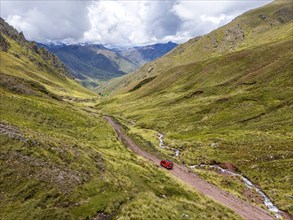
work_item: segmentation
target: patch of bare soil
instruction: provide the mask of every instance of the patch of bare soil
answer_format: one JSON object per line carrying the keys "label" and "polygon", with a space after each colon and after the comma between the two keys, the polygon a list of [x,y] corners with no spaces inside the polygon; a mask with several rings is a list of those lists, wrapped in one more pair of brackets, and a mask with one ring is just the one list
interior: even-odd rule
{"label": "patch of bare soil", "polygon": [[8,123],[4,122],[0,122],[0,134],[5,135],[9,137],[20,141],[25,142],[29,139],[25,138],[24,134],[22,134],[22,132],[16,127]]}
{"label": "patch of bare soil", "polygon": [[228,162],[223,162],[225,163],[219,163],[215,164],[222,168],[228,170],[232,172],[236,172],[237,171],[237,167],[234,165]]}
{"label": "patch of bare soil", "polygon": [[254,202],[258,204],[263,204],[263,199],[256,193],[252,190],[247,188],[245,190],[244,188],[243,195],[243,196],[249,200],[250,202]]}
{"label": "patch of bare soil", "polygon": [[113,215],[102,213],[104,212],[101,212],[97,214],[93,219],[94,220],[108,220],[112,219]]}

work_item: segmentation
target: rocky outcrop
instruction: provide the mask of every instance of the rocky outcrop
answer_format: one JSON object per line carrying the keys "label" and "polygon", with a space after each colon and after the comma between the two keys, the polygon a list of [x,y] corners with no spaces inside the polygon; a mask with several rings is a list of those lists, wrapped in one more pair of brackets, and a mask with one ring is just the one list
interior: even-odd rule
{"label": "rocky outcrop", "polygon": [[3,135],[7,136],[14,139],[18,140],[22,142],[26,142],[28,140],[20,130],[16,127],[6,122],[1,121],[0,124],[0,134]]}
{"label": "rocky outcrop", "polygon": [[293,8],[291,7],[286,6],[284,7],[283,7],[276,11],[275,14],[277,16],[277,20],[281,23],[285,23],[291,21],[293,18]]}
{"label": "rocky outcrop", "polygon": [[238,43],[243,41],[245,36],[244,32],[242,28],[239,24],[238,24],[230,28],[226,31],[223,43],[225,44],[224,47],[229,50],[234,48]]}
{"label": "rocky outcrop", "polygon": [[10,44],[9,43],[1,33],[0,34],[0,50],[4,52],[7,52],[10,47]]}
{"label": "rocky outcrop", "polygon": [[70,78],[73,78],[72,74],[70,72],[62,61],[54,54],[50,52],[45,48],[39,48],[35,42],[31,42],[32,47],[35,52],[44,60],[49,61],[53,66],[56,69],[63,75],[65,75]]}
{"label": "rocky outcrop", "polygon": [[27,41],[24,36],[22,32],[18,33],[18,31],[8,24],[4,19],[0,17],[0,32],[12,39],[16,41],[22,45],[26,43]]}

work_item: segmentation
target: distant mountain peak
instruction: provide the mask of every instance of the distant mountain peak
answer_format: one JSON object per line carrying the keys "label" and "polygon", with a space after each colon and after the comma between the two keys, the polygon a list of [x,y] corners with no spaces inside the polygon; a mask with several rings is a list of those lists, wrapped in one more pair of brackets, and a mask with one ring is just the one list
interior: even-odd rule
{"label": "distant mountain peak", "polygon": [[142,65],[148,62],[150,62],[158,58],[163,56],[170,51],[174,49],[177,45],[176,43],[170,41],[166,43],[158,43],[149,45],[141,46],[136,46],[132,48],[118,49],[116,49],[117,52],[123,56],[139,65]]}
{"label": "distant mountain peak", "polygon": [[52,44],[54,43],[46,44],[38,43],[38,46],[46,48],[51,52],[57,55],[81,82],[85,86],[90,88],[96,86],[102,81],[121,76],[134,71],[142,65],[155,59],[162,56],[178,45],[172,42],[167,43],[159,43],[151,45],[130,48],[122,49],[110,49],[101,44],[85,43],[65,45],[67,44]]}

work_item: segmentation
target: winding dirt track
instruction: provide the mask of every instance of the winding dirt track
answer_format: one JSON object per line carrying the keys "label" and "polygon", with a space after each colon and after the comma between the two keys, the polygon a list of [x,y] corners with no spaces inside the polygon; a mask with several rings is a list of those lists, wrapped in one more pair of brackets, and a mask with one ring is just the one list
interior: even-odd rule
{"label": "winding dirt track", "polygon": [[[193,187],[198,191],[214,200],[215,201],[231,209],[245,219],[252,220],[270,220],[275,218],[271,216],[268,212],[258,207],[248,203],[220,189],[208,183],[193,173],[191,173],[189,169],[183,165],[178,164],[174,164],[174,169],[169,172],[187,184],[191,185]],[[119,139],[125,144],[136,154],[144,157],[158,165],[160,164],[160,159],[153,155],[140,149],[134,142],[134,141],[127,136],[123,131],[122,127],[115,120],[108,116],[104,117],[115,130],[117,134]]]}

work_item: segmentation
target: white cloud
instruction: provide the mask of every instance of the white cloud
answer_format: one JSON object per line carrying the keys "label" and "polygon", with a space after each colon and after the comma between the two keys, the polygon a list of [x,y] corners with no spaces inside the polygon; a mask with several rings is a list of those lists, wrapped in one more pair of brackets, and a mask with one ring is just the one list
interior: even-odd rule
{"label": "white cloud", "polygon": [[234,16],[227,16],[223,14],[221,14],[221,15],[217,17],[215,16],[213,16],[201,15],[200,18],[203,22],[210,22],[216,25],[218,25],[223,22],[228,21],[234,18]]}
{"label": "white cloud", "polygon": [[232,19],[248,10],[258,7],[265,4],[269,3],[271,1],[242,1],[238,0],[232,1],[216,1],[178,1],[176,5],[172,8],[179,18],[181,18],[182,22],[181,28],[178,32],[177,38],[184,40],[188,40],[191,36],[195,37],[196,36],[205,34],[231,21]]}
{"label": "white cloud", "polygon": [[88,10],[87,6],[92,3],[88,1],[1,1],[1,14],[8,23],[15,27],[18,31],[23,31],[26,37],[31,40],[41,41],[43,42],[49,40],[53,41],[62,40],[66,38],[71,38],[77,40],[82,37],[84,32],[89,28]]}
{"label": "white cloud", "polygon": [[172,9],[174,2],[166,1],[154,1],[150,2],[140,1],[100,1],[93,4],[89,7],[89,15],[91,23],[91,29],[85,33],[84,40],[116,44],[142,44],[160,40],[167,35],[175,34],[181,21],[179,17],[175,15]]}
{"label": "white cloud", "polygon": [[93,42],[106,44],[127,45],[133,45],[170,41],[182,42],[196,36],[204,34],[222,25],[227,23],[240,14],[250,9],[255,8],[270,2],[270,0],[261,1],[257,0],[213,1],[184,1],[178,0],[170,1],[166,0],[162,1],[67,1],[9,1],[1,0],[1,14],[8,22],[19,30],[24,32],[25,36],[29,39],[43,42],[50,41],[85,42]]}

